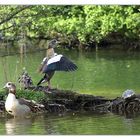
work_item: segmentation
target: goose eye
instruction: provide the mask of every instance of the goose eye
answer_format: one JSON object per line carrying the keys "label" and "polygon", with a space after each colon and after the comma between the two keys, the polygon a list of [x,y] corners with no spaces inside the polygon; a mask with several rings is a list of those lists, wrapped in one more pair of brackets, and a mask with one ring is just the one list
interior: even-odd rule
{"label": "goose eye", "polygon": [[9,82],[8,85],[11,85]]}

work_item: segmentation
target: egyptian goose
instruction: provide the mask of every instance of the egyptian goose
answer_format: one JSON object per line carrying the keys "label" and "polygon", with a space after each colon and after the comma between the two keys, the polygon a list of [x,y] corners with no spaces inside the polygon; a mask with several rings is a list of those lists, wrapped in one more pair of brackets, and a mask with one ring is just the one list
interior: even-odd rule
{"label": "egyptian goose", "polygon": [[41,64],[42,64],[42,67],[40,69],[41,72],[45,74],[43,78],[38,82],[37,86],[38,86],[43,83],[46,82],[48,82],[48,89],[50,89],[51,88],[50,81],[53,76],[56,70],[57,71],[75,71],[77,68],[77,66],[70,60],[61,54],[58,54],[54,52],[54,48],[57,42],[56,40],[52,40],[49,44],[49,46],[47,52],[47,57],[44,58]]}
{"label": "egyptian goose", "polygon": [[24,117],[28,116],[31,112],[35,112],[40,111],[44,109],[44,106],[40,104],[36,104],[35,102],[28,100],[27,100],[23,98],[17,99],[16,96],[16,87],[14,83],[10,82],[8,82],[4,87],[5,89],[6,87],[9,91],[5,104],[5,108],[8,113],[15,117]]}

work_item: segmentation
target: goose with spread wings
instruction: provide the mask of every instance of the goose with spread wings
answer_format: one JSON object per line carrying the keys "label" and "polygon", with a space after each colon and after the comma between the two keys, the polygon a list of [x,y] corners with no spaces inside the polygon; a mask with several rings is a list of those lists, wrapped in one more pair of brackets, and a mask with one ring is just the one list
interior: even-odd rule
{"label": "goose with spread wings", "polygon": [[37,85],[39,86],[41,84],[45,82],[48,82],[48,86],[49,90],[51,88],[50,81],[53,76],[56,70],[57,71],[64,71],[68,72],[77,70],[78,67],[70,60],[66,57],[60,54],[56,54],[56,52],[53,57],[48,60],[47,57],[44,58],[42,63],[43,67],[42,65],[42,71],[41,69],[42,73],[44,73],[45,74],[43,78],[39,81]]}

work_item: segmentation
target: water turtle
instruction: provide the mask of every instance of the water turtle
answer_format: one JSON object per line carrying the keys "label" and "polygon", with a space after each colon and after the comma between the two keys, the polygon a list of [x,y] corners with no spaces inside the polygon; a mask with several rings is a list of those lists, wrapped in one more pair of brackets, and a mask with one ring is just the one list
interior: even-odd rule
{"label": "water turtle", "polygon": [[124,91],[122,95],[123,100],[124,99],[127,99],[132,97],[136,94],[135,93],[133,90],[129,89],[128,89]]}

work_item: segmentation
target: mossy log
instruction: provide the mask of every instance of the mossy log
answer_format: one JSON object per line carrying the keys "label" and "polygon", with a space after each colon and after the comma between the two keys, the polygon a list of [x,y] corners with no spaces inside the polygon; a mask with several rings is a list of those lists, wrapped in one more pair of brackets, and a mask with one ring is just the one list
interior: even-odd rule
{"label": "mossy log", "polygon": [[[34,91],[34,93],[39,92],[37,91],[44,92],[45,96],[44,97],[39,103],[43,104],[45,106],[45,110],[48,112],[53,113],[64,113],[69,111],[73,112],[74,111],[85,111],[97,113],[106,113],[110,112],[115,113],[121,115],[130,116],[140,113],[140,95],[136,95],[131,98],[125,99],[118,97],[114,99],[108,99],[102,96],[97,96],[85,94],[81,94],[73,91],[68,90],[52,89],[48,90],[48,87],[42,86],[37,87],[33,86],[25,89],[24,90]],[[5,110],[5,106],[4,108],[5,102],[3,97],[1,94],[0,99],[0,112],[6,111]]]}
{"label": "mossy log", "polygon": [[[44,92],[47,97],[48,100],[44,99],[43,101],[42,99],[42,104],[46,106],[47,110],[48,109],[50,104],[52,108],[53,104],[56,108],[56,105],[58,105],[58,110],[62,112],[61,110],[70,111],[83,111],[81,110],[87,111],[104,112],[104,111],[106,112],[108,111],[108,107],[112,101],[111,99],[106,99],[106,98],[101,96],[97,96],[85,94],[81,94],[73,91],[67,90],[54,89],[48,90],[48,87],[41,86],[37,87],[32,87],[34,86],[26,88],[29,90],[40,91]],[[63,107],[62,108],[62,109],[59,108]]]}
{"label": "mossy log", "polygon": [[[49,104],[57,106],[57,105],[62,107],[62,109],[59,108],[58,110],[62,112],[65,110],[66,111],[89,111],[99,113],[105,113],[109,112],[116,113],[121,115],[125,115],[130,114],[132,115],[136,113],[140,113],[140,95],[136,95],[130,98],[126,99],[124,99],[120,97],[118,97],[114,99],[108,99],[102,96],[97,96],[85,94],[81,94],[73,91],[68,90],[52,89],[48,91],[47,87],[43,87],[41,86],[39,87],[33,87],[28,88],[29,90],[42,91],[43,91],[48,98],[48,100],[42,100],[42,103],[49,108]],[[57,109],[56,110],[57,112]]]}

